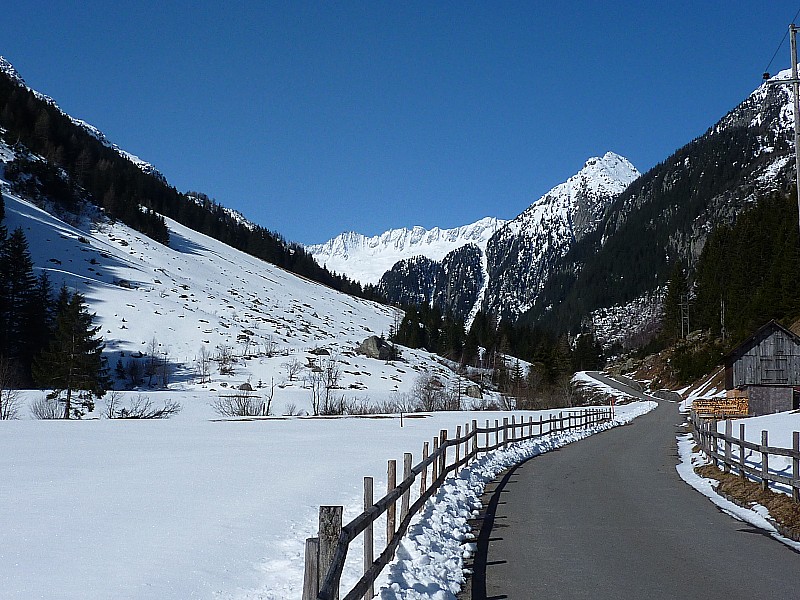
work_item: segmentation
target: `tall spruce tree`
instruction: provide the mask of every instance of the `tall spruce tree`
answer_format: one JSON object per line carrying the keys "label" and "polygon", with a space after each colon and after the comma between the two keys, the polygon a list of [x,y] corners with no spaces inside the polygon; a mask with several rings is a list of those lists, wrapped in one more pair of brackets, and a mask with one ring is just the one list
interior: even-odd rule
{"label": "tall spruce tree", "polygon": [[[64,403],[64,418],[68,419],[73,416],[80,418],[87,407],[91,410],[93,404],[90,399],[82,399],[80,403],[73,402],[73,392],[78,391],[88,392],[91,396],[100,397],[104,394],[109,384],[106,365],[102,353],[105,344],[97,334],[100,328],[93,325],[94,315],[88,312],[83,296],[78,293],[69,295],[63,287],[59,296],[62,306],[57,315],[54,337],[46,350],[34,361],[33,370],[34,379],[40,386],[53,389],[51,397],[57,398]],[[63,305],[66,296],[68,301]]]}

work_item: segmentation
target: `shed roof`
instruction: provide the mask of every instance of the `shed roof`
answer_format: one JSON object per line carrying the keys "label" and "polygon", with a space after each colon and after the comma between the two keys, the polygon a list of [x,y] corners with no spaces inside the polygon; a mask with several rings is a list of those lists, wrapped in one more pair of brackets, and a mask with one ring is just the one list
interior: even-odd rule
{"label": "shed roof", "polygon": [[752,335],[731,351],[725,357],[725,363],[730,364],[745,354],[752,348],[776,331],[781,331],[787,335],[794,343],[800,346],[800,337],[773,319],[761,327]]}

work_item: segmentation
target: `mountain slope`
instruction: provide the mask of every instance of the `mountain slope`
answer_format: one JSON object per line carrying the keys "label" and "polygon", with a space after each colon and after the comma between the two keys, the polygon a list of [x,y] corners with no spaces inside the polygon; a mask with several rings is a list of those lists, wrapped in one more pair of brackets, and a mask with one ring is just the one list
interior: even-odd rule
{"label": "mountain slope", "polygon": [[[542,321],[555,330],[574,328],[584,319],[603,308],[622,307],[648,297],[657,302],[658,288],[666,283],[672,265],[677,261],[692,269],[710,232],[720,223],[729,223],[759,196],[774,190],[788,189],[791,179],[792,128],[791,93],[789,87],[764,84],[705,133],[682,148],[638,179],[609,207],[597,232],[588,235],[554,266],[551,275],[525,321]],[[637,328],[650,327],[650,323],[637,323]],[[786,70],[774,79],[787,78]],[[657,308],[648,312],[658,314]]]}
{"label": "mountain slope", "polygon": [[555,265],[568,251],[573,244],[595,230],[611,202],[639,176],[639,172],[628,160],[609,151],[602,157],[590,158],[581,170],[565,182],[554,187],[517,217],[498,230],[487,245],[488,285],[483,302],[484,310],[502,317],[514,319],[533,304]]}

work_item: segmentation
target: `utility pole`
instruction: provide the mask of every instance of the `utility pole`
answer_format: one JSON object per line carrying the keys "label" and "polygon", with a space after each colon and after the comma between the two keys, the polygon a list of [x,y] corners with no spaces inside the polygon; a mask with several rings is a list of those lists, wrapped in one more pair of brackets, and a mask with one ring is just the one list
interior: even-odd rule
{"label": "utility pole", "polygon": [[[796,174],[797,198],[799,215],[800,215],[800,97],[800,80],[798,77],[797,43],[796,36],[798,29],[793,22],[789,27],[791,51],[791,58],[792,72],[791,79],[785,79],[768,83],[775,85],[792,84],[793,94],[794,124],[794,136],[795,152]],[[764,74],[765,79],[769,79],[769,73]],[[799,216],[798,227],[800,227],[800,216]]]}

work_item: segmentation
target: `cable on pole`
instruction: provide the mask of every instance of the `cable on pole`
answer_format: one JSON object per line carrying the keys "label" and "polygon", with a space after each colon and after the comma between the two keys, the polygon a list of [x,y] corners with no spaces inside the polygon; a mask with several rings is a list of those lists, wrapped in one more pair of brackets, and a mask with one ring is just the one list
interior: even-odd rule
{"label": "cable on pole", "polygon": [[[782,39],[771,58],[767,66],[764,70],[764,80],[769,79],[769,71],[771,66],[780,50],[785,42],[788,35],[788,29],[784,34]],[[800,15],[800,7],[793,18],[790,22],[794,23]]]}

